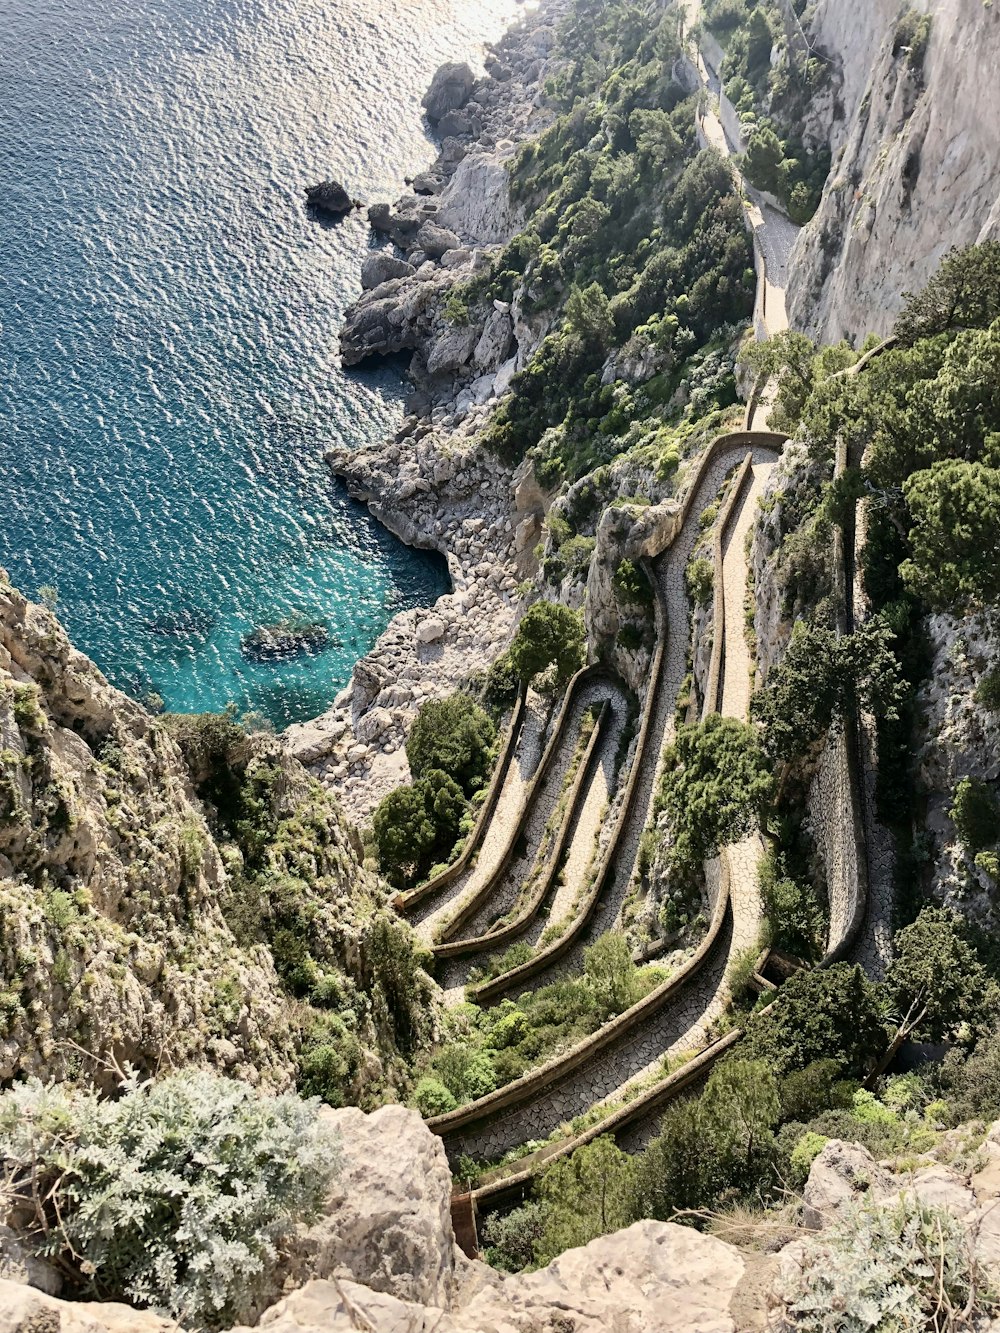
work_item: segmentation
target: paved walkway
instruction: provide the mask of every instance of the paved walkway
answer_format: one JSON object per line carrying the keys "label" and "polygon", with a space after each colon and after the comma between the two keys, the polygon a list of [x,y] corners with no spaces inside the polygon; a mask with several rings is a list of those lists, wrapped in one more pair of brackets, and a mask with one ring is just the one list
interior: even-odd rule
{"label": "paved walkway", "polygon": [[[448,1137],[449,1151],[491,1159],[528,1140],[547,1137],[565,1121],[603,1102],[614,1102],[661,1069],[664,1058],[694,1051],[706,1044],[711,1024],[724,1012],[728,998],[727,970],[732,957],[755,943],[761,926],[756,867],[763,848],[756,835],[723,852],[729,861],[732,914],[713,953],[682,993],[640,1022],[619,1044],[594,1054],[554,1086],[512,1108],[493,1123]],[[667,645],[660,680],[653,682],[656,731],[651,738],[628,842],[633,847],[649,819],[664,747],[673,739],[676,699],[687,669],[688,605],[683,573],[700,534],[699,515],[719,491],[725,479],[752,452],[755,472],[730,523],[730,532],[747,531],[768,469],[777,462],[777,450],[763,445],[748,451],[744,443],[722,451],[702,478],[687,525],[655,565],[667,605]],[[741,679],[729,696],[744,717],[750,696],[749,665],[742,608],[746,590],[745,541],[730,540],[727,547],[733,554],[729,566],[725,663]],[[634,862],[622,846],[615,888],[630,884]],[[718,869],[710,866],[710,893],[717,893]],[[730,602],[740,610],[729,617]]]}
{"label": "paved walkway", "polygon": [[433,899],[413,910],[411,918],[420,937],[429,943],[433,940],[435,932],[454,911],[459,901],[478,891],[496,871],[508,844],[510,829],[519,817],[531,781],[537,768],[544,747],[545,729],[550,707],[538,694],[531,693],[514,757],[511,761],[495,811],[484,834],[475,863],[448,888],[443,897]]}
{"label": "paved walkway", "polygon": [[752,658],[746,632],[747,556],[747,543],[753,528],[759,504],[776,461],[773,455],[770,460],[754,461],[750,478],[745,487],[745,496],[723,540],[723,584],[726,628],[724,670],[720,711],[724,716],[745,719],[748,713],[756,667]]}
{"label": "paved walkway", "polygon": [[[533,925],[518,937],[534,945],[549,925],[569,914],[583,888],[603,824],[603,816],[617,782],[616,763],[621,736],[628,716],[628,702],[624,689],[609,680],[598,680],[581,691],[565,727],[563,744],[534,801],[521,855],[515,857],[483,908],[468,922],[458,939],[468,939],[487,933],[491,927],[514,910],[527,884],[544,871],[557,828],[552,819],[576,771],[570,771],[574,758],[582,762],[580,735],[586,710],[607,700],[613,713],[598,743],[598,751],[585,784],[568,839],[562,876],[556,891],[543,906]],[[449,1004],[461,1003],[470,968],[487,964],[493,955],[484,953],[445,962],[441,968],[441,982]],[[551,978],[543,973],[540,984]]]}

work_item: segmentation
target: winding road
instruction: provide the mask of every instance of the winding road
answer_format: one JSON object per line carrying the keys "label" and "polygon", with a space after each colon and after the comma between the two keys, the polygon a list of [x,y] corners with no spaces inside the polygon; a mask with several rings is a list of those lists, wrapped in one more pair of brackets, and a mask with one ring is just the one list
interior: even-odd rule
{"label": "winding road", "polygon": [[[648,1140],[667,1101],[697,1083],[740,1036],[738,1029],[713,1039],[713,1028],[729,1001],[728,973],[736,958],[759,943],[762,914],[757,882],[763,840],[756,834],[724,850],[705,868],[712,915],[704,942],[676,973],[640,1002],[585,1040],[500,1090],[429,1123],[443,1138],[452,1161],[462,1154],[490,1161],[533,1140],[551,1138],[544,1147],[486,1176],[471,1198],[487,1208],[523,1188],[548,1162],[606,1131],[631,1150]],[[716,439],[693,470],[674,540],[650,562],[657,598],[658,648],[646,697],[633,769],[616,804],[613,832],[603,831],[611,852],[592,911],[609,924],[616,920],[633,885],[640,838],[650,822],[666,749],[674,735],[677,697],[688,671],[689,609],[684,576],[689,559],[702,534],[698,518],[736,473],[718,523],[714,582],[716,640],[704,711],[746,719],[757,667],[746,635],[747,548],[757,510],[786,437],[750,427],[767,419],[770,404],[766,392],[749,412],[748,430]],[[758,285],[755,330],[759,339],[786,329],[785,290],[789,260],[799,229],[748,188],[734,169],[754,238]],[[873,892],[865,895],[866,929],[849,946],[876,972],[886,949],[886,894],[891,913],[891,859],[869,839],[868,866]],[[597,787],[572,817],[583,837],[572,863],[574,884],[594,846],[593,821],[606,791]],[[728,159],[739,146],[729,143],[719,113],[711,106],[699,114],[699,134]],[[874,762],[861,729],[865,825],[873,829]],[[551,919],[566,920],[573,912],[573,895],[568,884],[551,899]],[[557,959],[562,969],[579,971],[584,943],[582,934]],[[705,91],[718,96],[718,84],[699,53],[696,62]],[[560,1127],[586,1113],[588,1128],[559,1137]],[[537,984],[551,974],[543,969],[524,984]],[[688,13],[697,17],[701,4],[689,0]],[[536,922],[529,937],[538,940],[543,928]]]}

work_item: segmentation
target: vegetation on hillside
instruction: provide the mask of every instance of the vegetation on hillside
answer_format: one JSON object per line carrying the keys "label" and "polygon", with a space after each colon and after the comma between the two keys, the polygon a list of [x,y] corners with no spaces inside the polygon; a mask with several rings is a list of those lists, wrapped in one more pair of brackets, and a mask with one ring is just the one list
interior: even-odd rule
{"label": "vegetation on hillside", "polygon": [[[710,1212],[736,1208],[779,1214],[786,1186],[801,1186],[814,1157],[832,1136],[861,1142],[877,1157],[915,1157],[944,1142],[953,1125],[1000,1116],[1000,1038],[996,1026],[1000,963],[991,936],[953,910],[927,901],[920,861],[906,851],[918,822],[912,766],[913,701],[922,679],[921,624],[928,614],[945,609],[954,616],[997,606],[1000,588],[994,583],[1000,440],[1000,245],[951,254],[926,292],[911,298],[899,320],[899,342],[855,375],[839,373],[858,359],[847,347],[819,350],[798,335],[784,335],[756,353],[758,365],[778,379],[777,413],[805,444],[809,486],[794,484],[783,500],[777,568],[787,573],[796,623],[789,645],[754,701],[754,726],[722,742],[720,723],[681,728],[663,780],[677,843],[690,842],[695,860],[767,812],[773,840],[760,874],[771,941],[803,960],[817,959],[822,905],[814,894],[788,789],[807,781],[822,739],[866,708],[879,719],[881,811],[898,832],[903,851],[894,960],[882,982],[847,964],[798,971],[743,1016],[744,1040],[713,1072],[703,1092],[670,1105],[656,1140],[636,1157],[598,1139],[549,1169],[524,1207],[487,1225],[488,1256],[501,1267],[531,1267],[602,1232],[610,1214],[616,1227],[642,1217],[674,1218],[701,1226]],[[837,526],[852,540],[855,505],[867,500],[863,577],[872,606],[867,620],[850,633],[838,627],[829,562]],[[1000,836],[1000,800],[993,784],[969,775],[950,793],[950,812],[963,847],[980,869],[993,864]],[[865,1214],[845,1220],[844,1235],[830,1236],[822,1265],[808,1268],[795,1298],[804,1302],[856,1270],[859,1236],[885,1236],[886,1218]],[[947,1044],[947,1057],[908,1074],[885,1072],[896,1050],[910,1039]],[[926,1218],[906,1215],[893,1235],[900,1264],[919,1262]],[[848,446],[848,472],[833,483],[833,458],[838,439]],[[899,1269],[915,1312],[924,1297],[911,1269]],[[994,708],[992,675],[984,674],[978,705]],[[978,1146],[974,1129],[962,1153]]]}
{"label": "vegetation on hillside", "polygon": [[[221,907],[237,941],[244,949],[266,948],[290,1003],[298,1036],[299,1084],[304,1090],[336,1105],[357,1101],[369,1106],[406,1088],[408,1060],[426,1040],[431,1019],[429,978],[412,932],[386,908],[384,891],[375,877],[360,868],[361,853],[332,798],[287,759],[276,740],[248,735],[231,714],[169,715],[162,722],[180,746],[229,875]],[[227,1003],[239,1006],[239,993],[234,990]]]}
{"label": "vegetation on hillside", "polygon": [[337,1142],[317,1119],[317,1106],[292,1096],[264,1097],[245,1084],[202,1072],[188,1071],[143,1084],[127,1078],[114,1100],[30,1081],[0,1095],[0,1155],[6,1172],[5,1206],[22,1213],[21,1243],[54,1265],[71,1294],[103,1300],[124,1300],[162,1312],[193,1328],[217,1328],[252,1319],[262,1290],[268,1289],[281,1244],[297,1223],[315,1220],[338,1162]]}
{"label": "vegetation on hillside", "polygon": [[747,146],[742,166],[749,184],[776,196],[794,222],[806,224],[816,209],[831,165],[827,148],[808,148],[799,134],[811,99],[830,79],[830,65],[818,54],[805,50],[794,28],[789,42],[786,8],[776,0],[708,0],[704,8],[704,25],[724,45],[725,55],[721,72],[724,90],[736,110]]}

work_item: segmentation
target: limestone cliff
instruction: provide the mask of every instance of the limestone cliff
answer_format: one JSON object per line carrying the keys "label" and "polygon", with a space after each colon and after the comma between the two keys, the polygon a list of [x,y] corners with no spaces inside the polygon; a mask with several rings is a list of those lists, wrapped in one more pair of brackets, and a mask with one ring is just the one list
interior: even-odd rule
{"label": "limestone cliff", "polygon": [[[928,1209],[936,1226],[958,1225],[986,1278],[993,1281],[1000,1265],[1000,1125],[969,1124],[945,1134],[936,1150],[898,1161],[877,1162],[862,1145],[830,1139],[814,1159],[801,1200],[757,1219],[757,1227],[720,1217],[715,1236],[675,1223],[644,1221],[566,1253],[536,1272],[507,1274],[466,1258],[455,1245],[449,1213],[450,1175],[443,1147],[412,1111],[387,1106],[367,1118],[354,1109],[323,1112],[340,1139],[341,1166],[319,1221],[291,1237],[284,1263],[274,1272],[270,1304],[256,1326],[278,1333],[416,1333],[608,1333],[736,1333],[793,1327],[788,1308],[803,1269],[830,1254],[843,1271],[849,1229],[830,1242],[855,1209]],[[120,1304],[75,1303],[58,1299],[58,1275],[46,1265],[27,1265],[14,1232],[0,1233],[0,1333],[170,1333],[176,1323]],[[855,1272],[890,1264],[895,1257],[858,1249]],[[967,1326],[992,1333],[998,1326],[984,1319]]]}
{"label": "limestone cliff", "polygon": [[[336,1071],[342,1099],[387,1079],[405,1006],[380,975],[401,926],[377,927],[386,890],[363,867],[339,810],[272,738],[249,739],[229,721],[220,722],[223,734],[241,737],[242,755],[227,754],[221,782],[212,783],[213,751],[194,720],[173,729],[109,685],[95,666],[72,647],[51,610],[26,602],[0,574],[0,1079],[33,1073],[51,1079],[82,1077],[100,1082],[115,1063],[150,1072],[187,1063],[216,1065],[252,1082],[278,1086],[291,1084],[310,1025],[351,1010],[352,1031],[338,1030],[340,1052],[353,1051],[353,1067]],[[415,997],[424,1007],[423,974],[414,966]]]}
{"label": "limestone cliff", "polygon": [[966,0],[921,0],[920,8],[932,17],[926,52],[908,44],[897,0],[817,0],[811,26],[812,40],[829,58],[833,96],[821,97],[817,109],[830,140],[834,163],[817,214],[802,233],[791,266],[788,305],[791,324],[826,341],[889,332],[905,292],[922,289],[949,248],[1000,236],[1000,85],[995,77],[1000,51],[1000,13],[995,6]]}

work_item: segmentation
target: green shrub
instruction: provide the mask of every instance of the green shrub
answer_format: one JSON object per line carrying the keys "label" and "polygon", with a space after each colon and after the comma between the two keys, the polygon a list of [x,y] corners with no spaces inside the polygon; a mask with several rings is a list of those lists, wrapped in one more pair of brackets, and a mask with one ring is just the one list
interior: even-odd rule
{"label": "green shrub", "polygon": [[515,672],[523,682],[529,682],[550,667],[554,667],[558,681],[564,683],[583,665],[586,653],[586,639],[582,615],[560,604],[542,601],[531,606],[522,619],[509,651],[510,662]]}
{"label": "green shrub", "polygon": [[614,585],[617,593],[627,604],[639,606],[650,606],[653,601],[653,590],[643,569],[626,559],[620,562],[614,577]]}
{"label": "green shrub", "polygon": [[778,948],[792,955],[808,961],[816,961],[822,953],[825,942],[826,926],[825,915],[811,886],[801,885],[784,872],[784,862],[771,851],[763,858],[759,866],[758,881],[764,912],[769,925],[772,943]]}
{"label": "green shrub", "polygon": [[456,1098],[438,1078],[424,1077],[417,1082],[413,1095],[413,1101],[422,1116],[426,1118],[448,1113],[456,1108],[458,1104]]}
{"label": "green shrub", "polygon": [[793,1178],[791,1183],[798,1187],[805,1183],[812,1163],[825,1146],[829,1139],[812,1131],[806,1131],[798,1140],[790,1155],[789,1160]]}
{"label": "green shrub", "polygon": [[711,560],[702,557],[689,561],[685,571],[685,581],[688,597],[696,607],[704,607],[711,602],[714,592],[714,566]]}
{"label": "green shrub", "polygon": [[826,1059],[835,1060],[848,1077],[864,1077],[876,1057],[882,1052],[886,1039],[884,1020],[887,998],[883,987],[868,980],[860,967],[839,963],[820,971],[799,971],[782,984],[769,1010],[753,1015],[747,1025],[746,1045],[750,1053],[784,1074]]}
{"label": "green shrub", "polygon": [[908,64],[918,72],[922,70],[932,27],[932,17],[911,6],[898,19],[894,34],[892,55],[895,56],[906,50]]}
{"label": "green shrub", "polygon": [[854,1085],[844,1082],[841,1077],[841,1067],[835,1059],[817,1059],[804,1068],[787,1075],[780,1083],[780,1092],[783,1119],[806,1120],[825,1109],[850,1106],[853,1098]]}
{"label": "green shrub", "polygon": [[289,1096],[268,1099],[248,1086],[204,1072],[188,1072],[141,1085],[130,1081],[117,1101],[103,1101],[93,1094],[46,1087],[33,1080],[0,1096],[0,1155],[5,1159],[13,1189],[28,1205],[28,1237],[34,1252],[58,1262],[82,1294],[150,1306],[184,1322],[223,1326],[248,1319],[261,1285],[278,1258],[278,1244],[296,1223],[316,1218],[338,1161],[334,1143],[318,1122],[315,1105]]}
{"label": "green shrub", "polygon": [[601,1012],[608,1016],[621,1013],[635,1004],[641,995],[638,973],[626,936],[619,932],[606,932],[584,951],[584,975],[594,994]]}
{"label": "green shrub", "polygon": [[413,779],[425,778],[432,770],[442,770],[461,786],[467,797],[484,784],[488,775],[496,733],[494,725],[488,716],[468,695],[458,692],[444,698],[429,701],[422,705],[412,725],[406,743],[406,752]]}
{"label": "green shrub", "polygon": [[436,1056],[434,1062],[435,1069],[442,1082],[459,1102],[477,1099],[493,1091],[497,1085],[496,1075],[491,1057],[486,1051],[459,1044],[445,1046]]}
{"label": "green shrub", "polygon": [[442,770],[432,770],[414,784],[396,789],[383,798],[373,815],[372,829],[380,867],[392,883],[399,887],[411,884],[427,871],[437,858],[453,848],[468,805],[460,786]]}
{"label": "green shrub", "polygon": [[330,1106],[339,1107],[346,1104],[352,1080],[362,1061],[363,1052],[356,1036],[348,1030],[339,1015],[330,1014],[316,1020],[306,1032],[300,1049],[297,1087],[302,1096],[319,1098]]}
{"label": "green shrub", "polygon": [[911,554],[899,570],[906,588],[924,599],[933,610],[954,612],[971,606],[994,605],[1000,598],[1000,572],[992,555],[1000,544],[1000,469],[979,462],[954,457],[934,462],[930,468],[914,472],[904,481],[903,492],[913,525],[908,536]]}
{"label": "green shrub", "polygon": [[983,675],[977,687],[975,694],[975,700],[992,712],[1000,711],[1000,669],[994,668]]}
{"label": "green shrub", "polygon": [[969,852],[973,855],[1000,841],[1000,805],[993,790],[980,779],[965,777],[956,785],[950,813],[962,842]]}
{"label": "green shrub", "polygon": [[505,1214],[491,1213],[485,1220],[482,1237],[484,1260],[493,1267],[508,1272],[518,1272],[533,1265],[536,1246],[541,1239],[543,1224],[543,1212],[541,1203],[532,1201]]}
{"label": "green shrub", "polygon": [[674,834],[673,856],[678,865],[693,866],[716,853],[720,847],[737,841],[765,819],[774,791],[773,779],[756,727],[713,713],[701,723],[682,725],[665,754],[660,801],[671,817]]}
{"label": "green shrub", "polygon": [[923,1205],[911,1194],[894,1205],[880,1205],[870,1202],[848,1207],[833,1225],[805,1241],[802,1259],[784,1274],[782,1294],[788,1306],[793,1328],[804,1333],[891,1333],[902,1329],[952,1331],[974,1326],[1000,1310],[996,1291],[986,1282],[973,1254],[973,1237],[963,1224],[945,1211]]}

